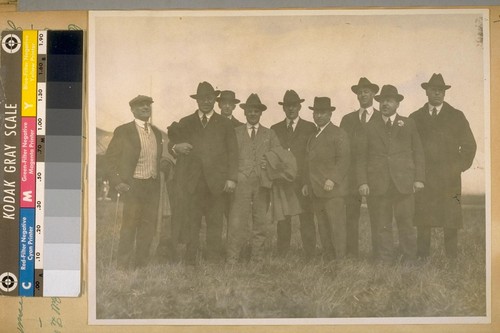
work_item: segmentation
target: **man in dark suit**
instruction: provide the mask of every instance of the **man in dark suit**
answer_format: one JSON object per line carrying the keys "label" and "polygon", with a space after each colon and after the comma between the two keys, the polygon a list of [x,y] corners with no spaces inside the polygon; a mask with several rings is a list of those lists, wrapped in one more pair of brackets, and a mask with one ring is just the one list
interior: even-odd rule
{"label": "man in dark suit", "polygon": [[[299,215],[300,225],[300,230],[304,254],[306,259],[311,259],[314,255],[316,244],[316,231],[310,198],[302,195],[302,188],[305,184],[304,179],[304,165],[306,162],[306,148],[308,139],[316,130],[314,123],[304,120],[299,117],[299,112],[303,101],[294,90],[287,90],[284,95],[282,102],[277,103],[283,107],[286,117],[283,121],[279,122],[270,127],[275,132],[278,137],[282,147],[293,153],[297,163],[297,176],[294,182],[295,191],[303,212]],[[290,247],[291,237],[291,217],[287,216],[284,220],[277,222],[277,249],[279,254],[283,255],[287,253]]]}
{"label": "man in dark suit", "polygon": [[[185,209],[181,212],[188,217],[183,221],[187,223],[187,244],[185,260],[187,264],[196,264],[196,258],[199,246],[199,235],[202,216],[205,216],[207,227],[207,251],[206,258],[210,261],[219,261],[222,252],[221,245],[222,224],[224,205],[224,193],[232,193],[236,187],[238,159],[238,148],[234,128],[228,119],[214,112],[213,108],[219,91],[215,90],[209,82],[203,82],[198,85],[197,94],[190,96],[197,101],[198,109],[192,114],[181,119],[176,127],[176,135],[169,130],[169,146],[177,159],[175,171],[176,183],[176,188],[187,194],[176,204],[181,204]],[[176,219],[180,214],[176,213]]]}
{"label": "man in dark suit", "polygon": [[[129,102],[135,120],[116,128],[106,153],[110,184],[123,198],[123,216],[118,249],[118,266],[123,269],[127,269],[133,260],[137,268],[147,264],[149,257],[149,251],[156,227],[160,186],[159,181],[160,161],[162,154],[162,133],[148,122],[151,116],[153,101],[151,97],[139,95]],[[136,250],[134,254],[134,242]]]}
{"label": "man in dark suit", "polygon": [[[375,121],[381,117],[380,112],[373,107],[373,98],[379,90],[379,86],[370,82],[366,77],[361,77],[357,85],[353,85],[351,89],[357,96],[360,107],[356,110],[345,115],[340,123],[340,127],[346,131],[349,137],[351,156],[351,160],[349,174],[349,192],[345,199],[346,201],[346,213],[347,256],[357,257],[359,250],[359,221],[362,198],[359,192],[356,177],[356,161],[357,149],[356,145],[358,138],[360,132],[366,123]],[[372,245],[373,253],[377,252],[376,240],[373,220],[370,218],[372,230]]]}
{"label": "man in dark suit", "polygon": [[216,98],[216,100],[221,111],[221,115],[229,119],[232,123],[235,128],[244,124],[237,119],[232,114],[237,104],[240,103],[240,100],[236,99],[234,92],[229,90],[225,90],[220,93],[220,96]]}
{"label": "man in dark suit", "polygon": [[266,226],[268,222],[266,216],[270,203],[270,188],[263,186],[265,181],[265,163],[264,154],[281,145],[274,131],[261,125],[260,120],[263,111],[267,109],[266,105],[262,104],[257,94],[251,94],[245,103],[239,105],[244,110],[247,123],[235,129],[238,145],[239,158],[238,167],[238,181],[230,211],[228,226],[227,264],[234,264],[240,259],[249,259],[244,257],[250,255],[246,251],[247,244],[251,244],[251,261],[259,261],[263,259],[263,247],[266,236]]}
{"label": "man in dark suit", "polygon": [[426,90],[428,101],[424,106],[410,115],[415,122],[421,138],[426,158],[426,177],[427,181],[425,189],[416,195],[416,204],[415,223],[417,227],[417,234],[418,256],[424,258],[430,255],[431,227],[442,227],[444,231],[444,244],[447,257],[453,258],[457,257],[458,235],[458,229],[462,227],[461,194],[461,173],[470,168],[476,152],[476,143],[468,122],[462,111],[457,110],[444,101],[445,93],[451,86],[446,85],[441,74],[433,74],[429,81],[421,84],[422,88]]}
{"label": "man in dark suit", "polygon": [[303,194],[311,196],[316,217],[318,221],[318,226],[324,258],[328,260],[335,258],[340,260],[345,256],[346,248],[346,222],[344,197],[347,193],[348,182],[347,175],[350,161],[350,153],[347,133],[342,129],[332,124],[330,120],[335,107],[331,106],[330,97],[315,97],[314,106],[309,108],[313,111],[313,118],[317,128],[317,133],[312,135],[308,141],[306,153],[306,184],[303,188]]}
{"label": "man in dark suit", "polygon": [[382,118],[367,124],[361,134],[358,144],[357,173],[360,194],[367,197],[370,215],[375,217],[378,252],[376,257],[386,261],[394,260],[394,245],[392,229],[393,215],[398,225],[399,241],[403,260],[409,260],[414,259],[416,252],[416,233],[413,225],[414,203],[414,192],[421,190],[424,186],[425,166],[423,148],[414,121],[396,113],[400,103],[404,98],[393,85],[384,85],[380,94],[373,98],[380,103]]}

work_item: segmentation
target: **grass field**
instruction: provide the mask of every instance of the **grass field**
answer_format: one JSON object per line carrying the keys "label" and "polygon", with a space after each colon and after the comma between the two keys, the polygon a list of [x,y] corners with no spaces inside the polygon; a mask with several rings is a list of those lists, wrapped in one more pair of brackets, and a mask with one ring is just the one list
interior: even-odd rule
{"label": "grass field", "polygon": [[360,225],[360,258],[356,260],[351,259],[340,262],[323,262],[320,258],[305,264],[301,259],[299,250],[300,242],[297,220],[294,224],[291,252],[284,258],[275,255],[275,224],[269,223],[269,241],[266,245],[269,254],[262,263],[229,266],[203,263],[196,267],[190,267],[180,264],[154,263],[139,271],[120,272],[110,260],[114,216],[116,205],[112,202],[97,202],[97,242],[96,247],[97,319],[152,319],[195,318],[336,318],[369,317],[486,316],[485,218],[484,200],[473,198],[470,205],[464,205],[464,229],[459,232],[459,259],[450,263],[443,254],[442,231],[433,232],[432,255],[429,261],[413,264],[402,263],[391,265],[375,263],[370,260],[369,222],[364,209]]}

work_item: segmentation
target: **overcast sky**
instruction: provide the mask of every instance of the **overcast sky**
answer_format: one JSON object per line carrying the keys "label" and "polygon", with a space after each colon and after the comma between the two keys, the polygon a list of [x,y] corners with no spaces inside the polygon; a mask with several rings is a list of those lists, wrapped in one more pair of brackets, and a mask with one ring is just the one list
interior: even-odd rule
{"label": "overcast sky", "polygon": [[[423,82],[427,82],[433,73],[442,73],[447,84],[453,87],[447,91],[445,100],[464,112],[470,123],[478,145],[478,152],[472,169],[464,174],[464,192],[484,193],[486,95],[485,90],[485,65],[489,61],[484,56],[480,11],[407,11],[269,11],[209,12],[205,11],[181,12],[91,12],[89,31],[90,95],[89,111],[95,114],[95,126],[111,132],[117,126],[133,119],[127,102],[138,94],[153,96],[153,123],[163,130],[174,121],[195,111],[197,102],[188,96],[194,94],[200,81],[209,81],[219,90],[233,89],[240,100],[245,101],[250,93],[258,93],[262,102],[268,106],[261,119],[262,125],[269,126],[283,119],[284,114],[279,104],[286,89],[294,89],[305,99],[300,116],[312,121],[311,107],[315,96],[328,96],[337,108],[331,121],[338,126],[342,116],[358,107],[356,96],[350,89],[363,75],[380,86],[387,84],[395,85],[405,98],[400,105],[399,114],[406,116],[426,103],[425,91],[419,86]],[[238,107],[233,114],[240,120],[244,120],[242,109]]]}

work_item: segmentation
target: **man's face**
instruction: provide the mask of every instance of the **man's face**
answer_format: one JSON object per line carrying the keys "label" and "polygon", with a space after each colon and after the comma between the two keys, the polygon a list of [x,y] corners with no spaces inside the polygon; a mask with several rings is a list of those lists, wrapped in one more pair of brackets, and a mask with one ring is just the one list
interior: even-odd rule
{"label": "man's face", "polygon": [[313,117],[315,124],[319,126],[320,127],[322,127],[327,124],[330,120],[332,115],[332,111],[325,110],[322,110],[318,111],[313,111]]}
{"label": "man's face", "polygon": [[283,105],[283,109],[288,119],[295,120],[298,116],[299,112],[301,108],[301,104],[299,103],[295,103],[293,104],[289,104]]}
{"label": "man's face", "polygon": [[131,105],[131,110],[135,118],[143,121],[147,121],[150,117],[152,112],[152,107],[150,102],[145,101],[143,102],[137,103],[132,106]]}
{"label": "man's face", "polygon": [[244,113],[248,123],[251,125],[255,125],[259,123],[262,112],[261,110],[255,107],[247,107],[244,111]]}
{"label": "man's face", "polygon": [[236,104],[230,101],[224,100],[222,100],[218,102],[218,105],[221,111],[221,115],[227,117],[231,116],[236,106]]}
{"label": "man's face", "polygon": [[216,99],[216,95],[204,95],[206,96],[201,96],[197,98],[198,109],[203,113],[208,113],[213,110],[215,103]]}
{"label": "man's face", "polygon": [[444,100],[445,94],[445,90],[441,88],[435,87],[428,87],[426,90],[426,94],[428,98],[429,104],[433,105],[434,106],[438,106],[442,104]]}
{"label": "man's face", "polygon": [[395,97],[382,97],[382,98],[379,103],[380,103],[380,110],[383,116],[389,117],[396,113],[396,109],[397,110],[399,106],[399,102],[397,101]]}
{"label": "man's face", "polygon": [[375,93],[370,89],[366,87],[359,89],[357,94],[357,98],[361,107],[363,108],[367,108],[373,105],[373,99],[375,95]]}

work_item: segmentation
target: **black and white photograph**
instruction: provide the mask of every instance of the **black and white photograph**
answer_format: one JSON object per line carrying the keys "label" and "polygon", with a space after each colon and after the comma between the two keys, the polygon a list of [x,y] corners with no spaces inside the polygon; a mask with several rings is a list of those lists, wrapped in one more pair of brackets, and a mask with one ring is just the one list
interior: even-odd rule
{"label": "black and white photograph", "polygon": [[321,10],[94,11],[89,13],[88,43],[89,177],[89,325],[275,325],[396,324],[478,324],[491,322],[490,187],[490,100],[488,10],[479,9]]}

